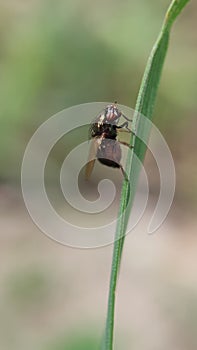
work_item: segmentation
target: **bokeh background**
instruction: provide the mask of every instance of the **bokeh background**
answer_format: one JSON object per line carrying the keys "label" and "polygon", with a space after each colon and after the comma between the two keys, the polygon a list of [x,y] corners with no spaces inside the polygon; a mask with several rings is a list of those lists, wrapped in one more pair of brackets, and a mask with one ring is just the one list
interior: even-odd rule
{"label": "bokeh background", "polygon": [[[169,0],[98,1],[47,1],[1,0],[0,5],[0,218],[0,348],[7,350],[30,349],[45,350],[98,350],[104,327],[111,260],[112,246],[91,250],[79,250],[61,246],[45,237],[32,222],[23,204],[20,186],[20,173],[22,158],[27,142],[39,125],[52,115],[65,108],[85,102],[118,100],[122,104],[134,107],[137,94],[147,58],[158,33],[166,9],[169,4]],[[197,88],[197,69],[196,2],[191,2],[178,19],[173,29],[168,53],[163,73],[153,120],[166,138],[174,157],[177,175],[177,185],[175,199],[167,220],[155,235],[147,237],[144,227],[150,213],[146,212],[145,219],[138,226],[136,234],[127,236],[117,296],[115,349],[153,349],[195,350],[197,346],[197,280],[196,269],[197,225],[196,220],[197,198],[196,134]],[[150,181],[150,191],[153,202],[158,192],[158,178],[151,156],[146,157],[146,166]],[[65,144],[55,150],[54,158],[61,162]],[[49,179],[53,186],[53,176]]]}

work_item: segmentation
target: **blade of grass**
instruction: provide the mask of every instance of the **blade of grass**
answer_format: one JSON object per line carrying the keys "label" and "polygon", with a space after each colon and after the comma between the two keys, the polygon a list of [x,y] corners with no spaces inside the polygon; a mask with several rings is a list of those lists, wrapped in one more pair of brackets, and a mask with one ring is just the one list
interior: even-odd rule
{"label": "blade of grass", "polygon": [[[155,102],[163,65],[167,51],[171,27],[176,18],[185,6],[190,0],[173,0],[168,9],[161,30],[150,55],[147,63],[137,99],[133,123],[134,129],[143,129],[143,122],[141,122],[139,118],[139,123],[137,127],[137,122],[139,114],[143,114],[146,118],[151,119]],[[127,158],[126,170],[129,177],[129,181],[132,185],[131,189],[128,182],[124,181],[122,189],[117,226],[116,230],[112,262],[108,303],[108,307],[106,325],[104,341],[103,346],[103,350],[113,350],[114,315],[115,305],[115,297],[118,274],[119,270],[127,225],[134,197],[140,170],[139,166],[136,167],[136,162],[134,162],[134,156],[132,155]],[[143,162],[146,150],[146,145],[136,136],[132,137],[130,142],[134,147],[134,151],[138,158]]]}

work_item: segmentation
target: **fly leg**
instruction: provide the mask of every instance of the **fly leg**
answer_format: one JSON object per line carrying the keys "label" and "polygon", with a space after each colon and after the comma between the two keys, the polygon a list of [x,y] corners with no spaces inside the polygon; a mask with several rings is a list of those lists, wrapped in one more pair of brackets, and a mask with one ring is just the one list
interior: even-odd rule
{"label": "fly leg", "polygon": [[[129,181],[128,177],[122,165],[120,163],[119,166],[123,175],[124,178],[128,183]],[[118,141],[119,143],[124,145],[130,148],[131,149],[132,149],[135,147],[126,142],[122,142]]]}
{"label": "fly leg", "polygon": [[131,149],[135,148],[134,147],[134,146],[129,144],[129,143],[122,141],[118,141],[118,143],[122,144],[130,148]]}
{"label": "fly leg", "polygon": [[130,119],[122,113],[121,112],[121,116],[128,121],[132,122],[134,120]]}
{"label": "fly leg", "polygon": [[125,180],[129,183],[129,180],[127,175],[122,165],[120,164],[119,166]]}
{"label": "fly leg", "polygon": [[133,134],[134,136],[135,134],[128,126],[128,121],[125,122],[121,125],[115,127],[120,130],[118,131],[120,132],[128,132]]}

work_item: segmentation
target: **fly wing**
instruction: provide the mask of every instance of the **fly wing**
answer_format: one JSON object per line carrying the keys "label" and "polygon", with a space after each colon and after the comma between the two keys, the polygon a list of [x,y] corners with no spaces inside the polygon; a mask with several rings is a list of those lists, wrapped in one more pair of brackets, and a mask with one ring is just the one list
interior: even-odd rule
{"label": "fly wing", "polygon": [[130,133],[130,134],[133,132],[129,129],[125,128],[121,127],[122,128],[117,128],[117,132],[118,134],[121,133]]}
{"label": "fly wing", "polygon": [[90,141],[91,142],[89,152],[88,161],[86,165],[85,173],[85,177],[87,181],[90,177],[94,167],[95,161],[96,156],[99,144],[98,141],[99,140],[95,138]]}
{"label": "fly wing", "polygon": [[124,142],[129,144],[130,143],[131,135],[132,134],[134,133],[132,131],[125,128],[120,128],[116,129],[117,131],[117,138],[119,142]]}

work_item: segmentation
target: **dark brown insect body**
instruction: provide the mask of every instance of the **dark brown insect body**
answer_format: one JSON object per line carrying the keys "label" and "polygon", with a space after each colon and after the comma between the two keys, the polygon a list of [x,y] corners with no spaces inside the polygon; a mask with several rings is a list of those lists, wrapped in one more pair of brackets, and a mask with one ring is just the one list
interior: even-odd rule
{"label": "dark brown insect body", "polygon": [[[90,128],[90,138],[92,138],[92,145],[90,150],[90,159],[88,163],[86,167],[86,178],[89,178],[94,166],[95,159],[91,159],[96,157],[99,162],[110,167],[116,168],[120,168],[125,178],[127,178],[124,169],[120,163],[121,159],[121,149],[120,145],[121,143],[130,147],[128,143],[118,141],[117,138],[119,131],[133,132],[128,128],[128,121],[132,121],[129,119],[119,111],[116,102],[115,103],[107,106],[104,111],[92,124]],[[125,120],[128,120],[121,125],[118,125],[121,115]]]}

